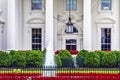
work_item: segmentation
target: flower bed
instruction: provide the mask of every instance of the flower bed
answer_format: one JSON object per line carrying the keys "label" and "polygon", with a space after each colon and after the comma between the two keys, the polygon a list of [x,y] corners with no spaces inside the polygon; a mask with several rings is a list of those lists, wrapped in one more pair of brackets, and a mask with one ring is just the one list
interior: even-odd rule
{"label": "flower bed", "polygon": [[[72,55],[77,55],[78,51],[76,50],[68,50],[71,54]],[[55,54],[59,54],[60,50],[57,50],[56,52],[55,50]]]}
{"label": "flower bed", "polygon": [[36,73],[0,73],[0,80],[27,80],[28,78],[32,78],[32,80],[120,80],[120,74],[113,74],[107,73],[109,74],[97,73],[57,73],[57,76],[55,77],[44,77],[40,75],[42,74]]}

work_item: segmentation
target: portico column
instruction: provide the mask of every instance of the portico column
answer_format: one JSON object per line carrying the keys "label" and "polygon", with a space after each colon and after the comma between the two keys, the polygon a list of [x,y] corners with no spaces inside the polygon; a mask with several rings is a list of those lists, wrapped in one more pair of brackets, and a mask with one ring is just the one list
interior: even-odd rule
{"label": "portico column", "polygon": [[45,30],[46,34],[46,38],[45,36],[46,40],[45,38],[46,42],[45,40],[45,46],[48,47],[49,42],[51,45],[51,49],[54,50],[54,44],[53,40],[54,42],[53,37],[54,39],[53,34],[53,0],[46,0],[46,24],[45,22],[46,26],[45,25],[46,29],[46,32]]}
{"label": "portico column", "polygon": [[7,21],[8,19],[7,23],[8,21],[7,26],[7,50],[15,50],[15,32],[16,34],[15,29],[16,28],[15,25],[16,24],[15,21],[16,21],[15,18],[15,1],[17,0],[8,0],[8,17]]}
{"label": "portico column", "polygon": [[90,50],[92,50],[92,33],[91,20],[91,0],[83,0],[84,5],[83,10],[84,10],[83,13],[84,13],[83,18],[84,16],[83,21],[83,49]]}

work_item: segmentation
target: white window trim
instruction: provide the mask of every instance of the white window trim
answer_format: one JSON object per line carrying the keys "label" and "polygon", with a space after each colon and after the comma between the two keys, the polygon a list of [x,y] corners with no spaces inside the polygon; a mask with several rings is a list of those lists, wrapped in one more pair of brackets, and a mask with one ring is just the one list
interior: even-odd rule
{"label": "white window trim", "polygon": [[[30,34],[29,32],[30,36],[30,43],[28,44],[31,44],[30,50],[31,49],[32,51],[32,30],[33,28],[37,28],[39,29],[40,28],[42,32],[41,35],[42,35],[41,39],[42,38],[41,46],[42,44],[41,49],[41,50],[45,50],[44,49],[45,44],[44,46],[45,41],[44,43],[45,39],[44,41],[45,36],[43,35],[45,35],[44,32],[44,25],[42,24],[30,24]],[[39,26],[40,27],[38,27],[38,26]]]}
{"label": "white window trim", "polygon": [[111,50],[113,50],[114,45],[113,47],[114,41],[113,43],[114,39],[114,36],[115,38],[114,33],[114,29],[113,24],[97,24],[97,32],[96,39],[97,37],[97,42],[96,46],[97,50],[101,50],[101,28],[111,28]]}
{"label": "white window trim", "polygon": [[113,11],[113,1],[111,0],[111,10],[102,10],[101,7],[101,0],[99,0],[99,4],[98,11],[100,13],[112,13]]}
{"label": "white window trim", "polygon": [[76,42],[77,47],[76,45],[76,50],[80,50],[80,40],[78,36],[79,35],[64,35],[62,41],[62,49],[66,49],[66,39],[76,39],[77,44]]}

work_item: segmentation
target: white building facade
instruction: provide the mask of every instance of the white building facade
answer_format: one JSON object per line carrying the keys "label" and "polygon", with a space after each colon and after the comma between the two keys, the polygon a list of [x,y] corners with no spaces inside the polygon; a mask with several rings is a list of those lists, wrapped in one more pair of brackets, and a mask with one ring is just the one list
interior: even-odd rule
{"label": "white building facade", "polygon": [[53,45],[53,50],[67,49],[70,50],[79,50],[83,49],[90,50],[120,50],[120,18],[120,1],[118,0],[0,0],[0,50],[6,51],[13,50],[44,50],[47,46],[50,41]]}

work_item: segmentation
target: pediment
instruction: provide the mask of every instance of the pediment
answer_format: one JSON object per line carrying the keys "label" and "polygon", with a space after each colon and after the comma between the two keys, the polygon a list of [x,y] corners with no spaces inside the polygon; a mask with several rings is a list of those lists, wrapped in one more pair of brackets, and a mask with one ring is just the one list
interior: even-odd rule
{"label": "pediment", "polygon": [[101,18],[103,19],[99,19],[99,20],[95,22],[98,23],[106,23],[111,24],[115,24],[115,20],[108,18]]}
{"label": "pediment", "polygon": [[42,19],[38,18],[33,18],[29,20],[26,22],[29,24],[44,24],[46,22]]}

